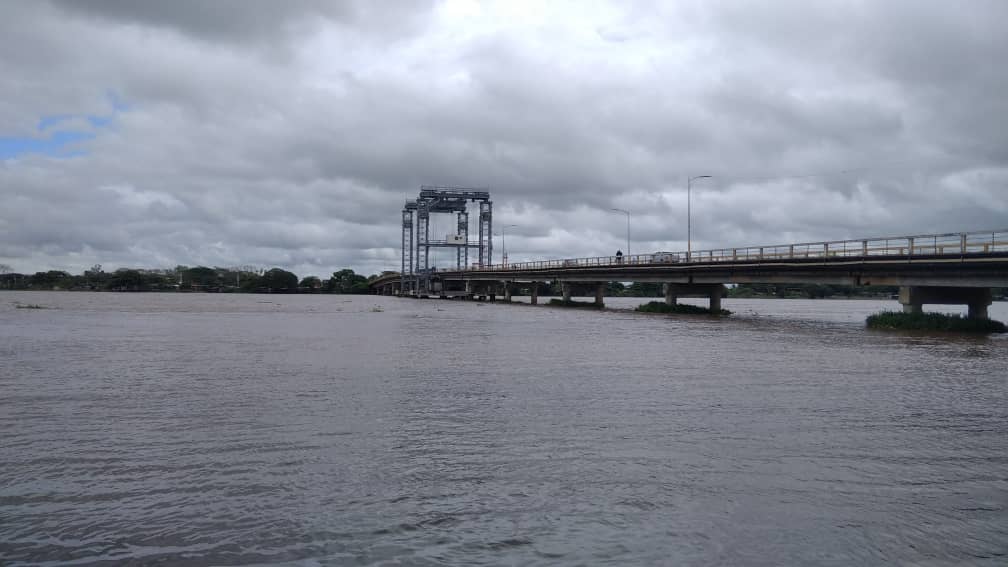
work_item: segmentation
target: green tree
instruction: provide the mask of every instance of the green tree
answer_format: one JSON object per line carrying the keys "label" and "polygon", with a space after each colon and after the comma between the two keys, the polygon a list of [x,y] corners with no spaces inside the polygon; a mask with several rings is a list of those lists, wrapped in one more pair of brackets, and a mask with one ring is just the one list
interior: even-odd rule
{"label": "green tree", "polygon": [[295,274],[279,268],[274,268],[265,272],[260,281],[261,287],[267,288],[269,292],[278,293],[296,293],[298,285],[298,279]]}
{"label": "green tree", "polygon": [[353,293],[368,293],[367,278],[357,274],[352,269],[344,269],[333,273],[331,278],[327,281],[326,290],[330,293],[344,294]]}
{"label": "green tree", "polygon": [[167,270],[152,270],[140,269],[139,271],[142,281],[141,288],[147,290],[163,290],[173,288],[177,280],[175,275]]}
{"label": "green tree", "polygon": [[263,292],[268,291],[263,282],[263,277],[258,274],[251,272],[245,273],[244,271],[241,276],[240,285],[240,290],[243,292],[253,293],[262,291]]}
{"label": "green tree", "polygon": [[663,296],[662,284],[653,282],[633,282],[629,287],[626,293],[628,296],[637,297],[659,297]]}
{"label": "green tree", "polygon": [[203,266],[198,267],[186,269],[183,273],[183,285],[193,286],[197,286],[205,288],[210,287],[218,287],[222,284],[216,269]]}
{"label": "green tree", "polygon": [[30,282],[31,288],[42,289],[52,289],[55,287],[63,287],[72,282],[72,276],[68,273],[64,271],[51,270],[44,272],[37,272],[31,276]]}
{"label": "green tree", "polygon": [[143,276],[138,270],[132,269],[119,269],[111,275],[108,281],[108,287],[115,291],[138,291],[148,289]]}
{"label": "green tree", "polygon": [[322,286],[322,281],[316,276],[306,276],[299,284],[299,289],[304,289],[310,292],[314,292],[320,290]]}
{"label": "green tree", "polygon": [[103,288],[108,278],[108,274],[105,273],[101,264],[94,264],[91,268],[84,271],[84,280],[83,285],[88,289],[96,290]]}

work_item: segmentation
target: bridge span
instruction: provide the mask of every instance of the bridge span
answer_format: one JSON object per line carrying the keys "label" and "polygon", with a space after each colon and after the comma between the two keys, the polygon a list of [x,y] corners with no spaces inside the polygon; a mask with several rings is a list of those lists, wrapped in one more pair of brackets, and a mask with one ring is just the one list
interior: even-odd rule
{"label": "bridge span", "polygon": [[[674,304],[678,297],[708,297],[712,310],[719,309],[724,285],[734,283],[874,285],[900,286],[899,300],[906,312],[920,312],[923,304],[966,304],[970,318],[985,318],[992,299],[991,288],[1008,287],[1008,229],[1002,230],[892,237],[708,250],[689,252],[664,252],[627,256],[612,256],[506,263],[375,279],[371,284],[374,292],[422,297],[502,297],[508,301],[516,289],[529,289],[533,304],[537,303],[539,283],[559,282],[567,301],[576,292],[593,294],[601,307],[607,282],[664,282],[666,303]],[[414,282],[413,286],[403,286],[406,281]]]}

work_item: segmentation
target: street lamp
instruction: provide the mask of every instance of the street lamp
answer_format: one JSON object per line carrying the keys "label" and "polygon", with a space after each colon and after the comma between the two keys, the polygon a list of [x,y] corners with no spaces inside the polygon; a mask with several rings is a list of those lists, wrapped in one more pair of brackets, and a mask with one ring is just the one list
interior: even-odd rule
{"label": "street lamp", "polygon": [[688,203],[688,238],[687,261],[691,261],[691,183],[695,180],[705,178],[712,178],[712,175],[698,175],[700,176],[688,177],[687,189]]}
{"label": "street lamp", "polygon": [[502,246],[502,256],[503,264],[506,268],[507,262],[507,254],[505,244],[505,228],[517,227],[519,225],[513,224],[510,225],[506,225],[501,227]]}
{"label": "street lamp", "polygon": [[629,263],[630,249],[630,212],[627,210],[616,208],[611,208],[612,211],[620,212],[625,214],[627,218],[627,236],[626,255]]}

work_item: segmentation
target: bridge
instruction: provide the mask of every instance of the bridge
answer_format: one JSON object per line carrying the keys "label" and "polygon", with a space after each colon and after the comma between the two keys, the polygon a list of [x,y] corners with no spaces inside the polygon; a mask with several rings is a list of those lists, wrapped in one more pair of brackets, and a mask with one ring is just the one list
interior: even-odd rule
{"label": "bridge", "polygon": [[665,302],[674,305],[679,297],[707,297],[711,310],[719,310],[725,283],[877,285],[900,286],[899,301],[906,312],[920,312],[924,304],[967,304],[969,318],[986,318],[992,299],[991,288],[1008,287],[1008,229],[1001,230],[874,238],[681,252],[663,252],[619,257],[609,256],[493,264],[428,272],[432,285],[423,293],[403,289],[398,273],[371,281],[371,290],[381,294],[495,299],[499,295],[509,302],[516,289],[529,289],[532,304],[537,304],[539,283],[559,282],[565,301],[576,293],[594,295],[596,304],[602,307],[604,288],[609,281],[665,283]]}

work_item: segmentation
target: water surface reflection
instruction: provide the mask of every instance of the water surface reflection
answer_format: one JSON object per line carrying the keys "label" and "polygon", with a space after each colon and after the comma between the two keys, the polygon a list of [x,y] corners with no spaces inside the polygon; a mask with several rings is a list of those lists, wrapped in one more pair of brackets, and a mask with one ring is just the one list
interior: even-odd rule
{"label": "water surface reflection", "polygon": [[[638,300],[616,299],[605,312],[374,297],[49,293],[0,295],[0,556],[5,564],[119,561],[219,564],[288,562],[462,564],[845,564],[910,563],[997,564],[1008,550],[1008,403],[1008,340],[987,338],[868,332],[862,318],[890,302],[726,300],[736,316],[725,319],[649,316],[629,312]],[[42,310],[13,309],[14,300],[53,307]],[[991,315],[1006,320],[1003,304],[995,304]]]}

